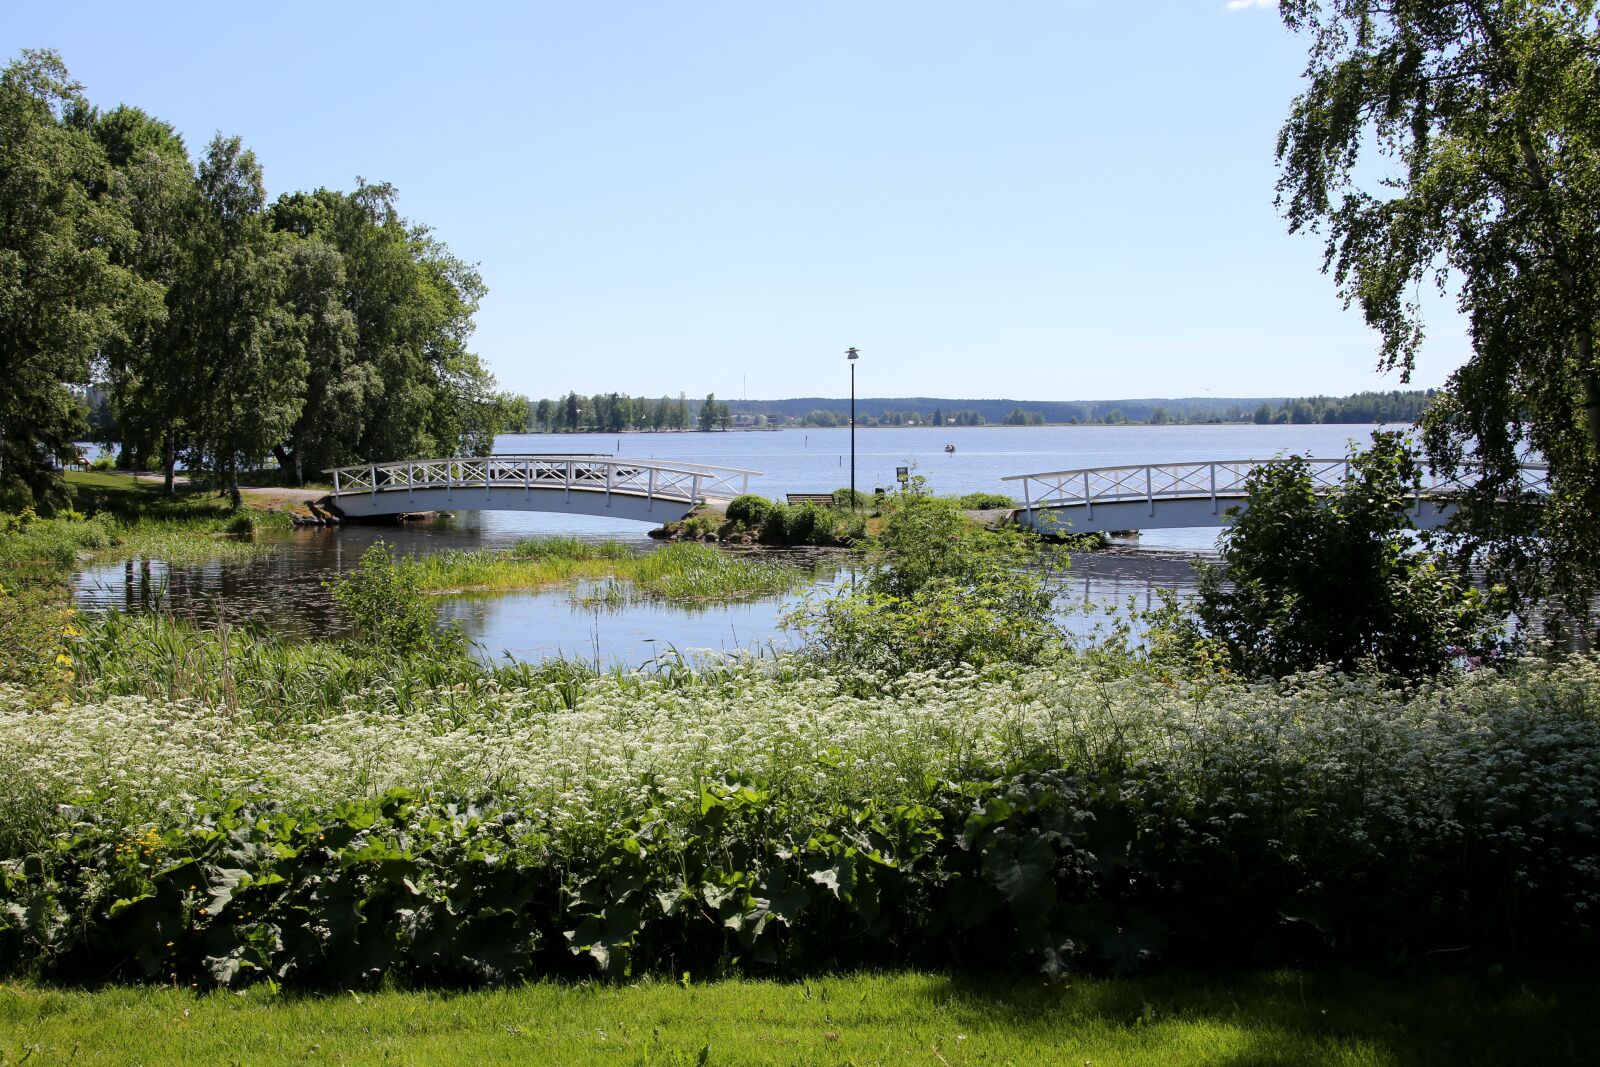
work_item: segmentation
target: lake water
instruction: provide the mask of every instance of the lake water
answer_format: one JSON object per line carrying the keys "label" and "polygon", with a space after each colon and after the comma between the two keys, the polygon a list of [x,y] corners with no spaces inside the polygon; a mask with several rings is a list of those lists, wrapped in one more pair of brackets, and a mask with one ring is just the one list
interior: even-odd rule
{"label": "lake water", "polygon": [[[615,519],[520,512],[468,512],[450,523],[299,531],[275,540],[271,554],[242,563],[168,566],[158,561],[90,567],[76,577],[77,598],[83,607],[146,610],[156,605],[201,618],[220,611],[295,636],[338,634],[338,622],[325,584],[355,564],[366,547],[380,538],[406,553],[509,545],[525,537],[556,534],[624,540],[642,552],[654,549],[644,524]],[[1365,441],[1373,426],[1253,426],[884,428],[857,430],[857,488],[893,487],[896,466],[911,466],[940,494],[1017,491],[1004,476],[1094,466],[1270,457],[1281,452],[1340,457],[1351,440]],[[460,622],[485,656],[536,660],[560,653],[613,664],[640,664],[670,646],[681,651],[763,648],[790,640],[776,622],[794,598],[693,610],[671,605],[635,605],[617,612],[573,605],[565,589],[545,592],[450,598],[441,603],[441,615]],[[788,492],[829,491],[849,482],[849,433],[848,429],[613,435],[505,435],[496,441],[501,453],[592,452],[746,468],[764,472],[751,480],[751,491],[777,498]],[[1077,553],[1058,602],[1093,609],[1121,606],[1131,598],[1148,607],[1160,588],[1192,589],[1189,559],[1214,548],[1216,529],[1155,531],[1105,553]],[[797,557],[823,583],[842,580],[843,555],[814,553]],[[1068,625],[1080,633],[1093,628],[1094,617],[1074,614]]]}

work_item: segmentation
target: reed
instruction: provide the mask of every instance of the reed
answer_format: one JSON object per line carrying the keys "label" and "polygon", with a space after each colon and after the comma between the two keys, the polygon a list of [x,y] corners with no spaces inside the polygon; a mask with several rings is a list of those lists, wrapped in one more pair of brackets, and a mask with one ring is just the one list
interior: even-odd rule
{"label": "reed", "polygon": [[583,583],[573,596],[580,602],[602,604],[640,600],[729,601],[782,594],[796,588],[809,576],[800,568],[691,543],[676,543],[639,555],[620,542],[587,542],[572,538],[543,538],[521,542],[511,550],[452,550],[409,560],[421,589],[431,592],[494,592],[547,588],[570,583]]}

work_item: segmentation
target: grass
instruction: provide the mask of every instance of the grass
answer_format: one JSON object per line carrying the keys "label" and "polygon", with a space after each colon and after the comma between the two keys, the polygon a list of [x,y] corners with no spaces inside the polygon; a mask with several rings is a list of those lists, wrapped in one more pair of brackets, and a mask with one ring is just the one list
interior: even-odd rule
{"label": "grass", "polygon": [[525,540],[509,551],[461,550],[434,553],[411,561],[423,590],[436,593],[491,592],[546,588],[569,583],[598,583],[596,596],[609,603],[619,596],[619,590],[608,588],[613,580],[629,583],[628,597],[682,601],[738,600],[779,594],[792,590],[808,577],[803,570],[774,562],[735,555],[707,545],[687,543],[670,544],[647,554],[636,554],[621,542],[588,542],[568,537]]}
{"label": "grass", "polygon": [[45,520],[0,515],[0,573],[21,580],[52,580],[81,559],[153,558],[171,562],[248,559],[271,551],[271,544],[252,540],[256,531],[290,528],[288,514],[247,508],[234,512],[221,497],[205,492],[186,492],[175,498],[166,498],[158,483],[137,482],[131,475],[96,472],[69,473],[67,478],[75,493],[75,513]]}
{"label": "grass", "polygon": [[972,980],[905,972],[828,978],[802,983],[732,981],[703,985],[649,981],[628,985],[540,983],[496,991],[344,993],[305,997],[213,994],[145,987],[81,991],[22,985],[0,986],[0,1064],[544,1064],[927,1064],[936,1067],[1015,1064],[1339,1064],[1580,1063],[1600,1038],[1600,1022],[1590,1009],[1600,985],[1593,977],[1525,984],[1435,976],[1407,981],[1386,975],[1274,972],[1113,980],[1081,978],[1054,986],[1018,979]]}

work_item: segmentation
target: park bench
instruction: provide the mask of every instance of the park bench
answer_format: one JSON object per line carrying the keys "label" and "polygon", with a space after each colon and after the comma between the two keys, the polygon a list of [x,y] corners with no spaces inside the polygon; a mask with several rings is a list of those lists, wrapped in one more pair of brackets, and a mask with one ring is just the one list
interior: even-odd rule
{"label": "park bench", "polygon": [[786,494],[787,504],[794,505],[808,503],[823,506],[832,506],[834,502],[833,493],[797,493],[791,492]]}

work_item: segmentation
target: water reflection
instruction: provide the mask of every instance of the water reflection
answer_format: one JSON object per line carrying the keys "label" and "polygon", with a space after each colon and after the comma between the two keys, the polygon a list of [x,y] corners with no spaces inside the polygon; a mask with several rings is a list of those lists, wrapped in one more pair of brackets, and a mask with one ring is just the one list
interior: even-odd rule
{"label": "water reflection", "polygon": [[[344,636],[328,586],[357,563],[370,544],[383,539],[402,554],[420,555],[451,548],[505,547],[527,536],[565,534],[592,539],[620,539],[641,553],[657,549],[639,525],[551,516],[496,515],[456,523],[298,531],[271,539],[269,554],[243,561],[170,564],[154,560],[119,561],[86,568],[75,577],[75,594],[79,605],[90,610],[166,611],[203,621],[252,622],[275,633],[298,638]],[[621,605],[584,603],[569,587],[536,592],[441,597],[440,617],[459,622],[484,657],[535,661],[560,654],[611,665],[637,666],[664,652],[759,650],[787,647],[795,640],[779,620],[802,599],[799,593],[749,603],[688,605],[632,600]],[[1056,600],[1069,631],[1086,636],[1103,623],[1106,608],[1153,607],[1159,589],[1193,590],[1189,557],[1116,547],[1105,553],[1075,553]],[[814,592],[849,579],[849,555],[835,552],[747,550],[769,552],[812,573]]]}

